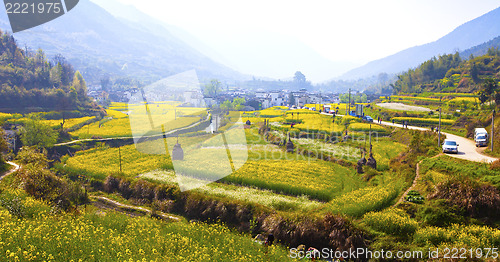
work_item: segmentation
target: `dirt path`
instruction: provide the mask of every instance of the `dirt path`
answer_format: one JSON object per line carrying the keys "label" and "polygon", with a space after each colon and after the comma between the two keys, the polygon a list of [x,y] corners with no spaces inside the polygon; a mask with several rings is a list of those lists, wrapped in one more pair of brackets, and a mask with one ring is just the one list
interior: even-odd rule
{"label": "dirt path", "polygon": [[422,159],[418,164],[417,162],[416,171],[416,175],[414,180],[412,184],[404,193],[398,201],[394,206],[396,206],[402,202],[403,202],[405,197],[409,192],[410,191],[415,187],[417,183],[419,178],[420,178],[420,165],[423,161]]}
{"label": "dirt path", "polygon": [[[420,164],[425,160],[421,160],[416,166],[416,175],[414,180],[411,186],[406,190],[402,196],[394,206],[396,206],[402,202],[404,201],[404,197],[413,189],[414,189],[417,184],[421,174],[420,173]],[[445,155],[443,154],[439,154],[435,156],[430,159],[435,158]]]}
{"label": "dirt path", "polygon": [[[105,197],[99,196],[91,196],[90,198],[96,200],[91,203],[99,208],[106,209],[114,210],[118,212],[125,213],[129,215],[134,217],[147,215],[153,212],[149,209],[141,207],[123,204]],[[175,222],[179,222],[181,220],[177,217],[173,216],[160,212],[156,212],[155,216],[164,220]]]}
{"label": "dirt path", "polygon": [[13,162],[6,162],[12,166],[14,166],[14,168],[8,171],[4,174],[0,176],[0,181],[4,179],[4,178],[17,171],[20,169],[20,166]]}

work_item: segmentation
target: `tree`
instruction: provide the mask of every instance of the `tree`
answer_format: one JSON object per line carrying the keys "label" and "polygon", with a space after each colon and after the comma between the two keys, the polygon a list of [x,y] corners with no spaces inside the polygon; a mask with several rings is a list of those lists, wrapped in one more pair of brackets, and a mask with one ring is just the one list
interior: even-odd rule
{"label": "tree", "polygon": [[79,71],[76,71],[73,78],[73,82],[72,87],[74,87],[76,89],[78,96],[78,100],[81,102],[85,102],[87,98],[87,88],[86,83],[83,77]]}
{"label": "tree", "polygon": [[220,105],[221,110],[226,111],[231,111],[229,110],[233,109],[233,103],[232,105],[231,101],[227,100],[226,101],[225,100],[221,106]]}
{"label": "tree", "polygon": [[50,80],[53,84],[56,87],[60,87],[62,84],[62,67],[59,63],[58,65],[53,67],[50,71]]}
{"label": "tree", "polygon": [[294,95],[292,94],[294,93],[290,93],[289,96],[289,101],[288,101],[290,106],[292,106],[296,105],[296,100]]}
{"label": "tree", "polygon": [[245,106],[244,105],[246,102],[245,98],[235,98],[232,103],[232,108],[234,108],[234,109],[239,111],[243,110]]}
{"label": "tree", "polygon": [[8,145],[4,138],[5,136],[4,130],[0,127],[0,170],[1,168],[1,167],[4,162],[3,153],[7,151],[8,149]]}
{"label": "tree", "polygon": [[297,71],[294,76],[294,81],[298,83],[302,83],[306,82],[306,78],[304,74],[302,73],[303,72]]}
{"label": "tree", "polygon": [[204,94],[207,98],[208,97],[216,98],[218,94],[222,91],[222,83],[215,79],[212,79],[209,84],[206,84],[205,87]]}
{"label": "tree", "polygon": [[108,76],[104,76],[100,81],[102,90],[107,92],[109,91],[108,88],[110,87],[111,81],[110,77]]}
{"label": "tree", "polygon": [[21,140],[24,146],[35,146],[41,148],[49,147],[56,143],[59,134],[48,125],[44,124],[41,120],[39,116],[29,115],[28,120],[24,124],[21,136]]}
{"label": "tree", "polygon": [[310,87],[311,86],[310,82],[307,81],[305,76],[302,72],[298,71],[297,71],[294,76],[294,82],[295,86],[299,89],[303,89],[304,88],[306,89]]}
{"label": "tree", "polygon": [[[482,88],[479,93],[479,98],[482,104],[489,100],[493,100],[492,99],[496,100],[498,91],[498,84],[496,80],[491,78],[486,78],[488,79],[485,79],[482,85]],[[499,105],[499,103],[496,104]]]}
{"label": "tree", "polygon": [[470,74],[472,79],[476,84],[479,80],[479,71],[477,66],[476,63],[472,62],[472,67],[471,65]]}

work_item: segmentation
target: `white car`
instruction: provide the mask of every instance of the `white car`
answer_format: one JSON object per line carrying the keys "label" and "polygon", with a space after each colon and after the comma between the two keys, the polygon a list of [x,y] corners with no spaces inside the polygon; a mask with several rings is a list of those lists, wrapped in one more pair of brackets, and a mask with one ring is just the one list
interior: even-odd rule
{"label": "white car", "polygon": [[458,146],[459,146],[456,142],[456,141],[446,139],[443,144],[442,147],[443,153],[454,153],[458,154]]}

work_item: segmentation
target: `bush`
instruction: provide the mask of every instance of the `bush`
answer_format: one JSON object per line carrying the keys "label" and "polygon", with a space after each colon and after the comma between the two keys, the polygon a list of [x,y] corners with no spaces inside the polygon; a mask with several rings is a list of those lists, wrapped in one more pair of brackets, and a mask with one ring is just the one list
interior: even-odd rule
{"label": "bush", "polygon": [[29,165],[22,168],[19,172],[19,177],[22,183],[24,190],[30,195],[37,199],[41,199],[60,206],[63,210],[70,210],[76,203],[76,205],[87,202],[87,198],[81,185],[75,182],[67,181],[58,177],[49,170],[41,168],[38,166]]}
{"label": "bush", "polygon": [[497,160],[491,163],[490,165],[490,169],[493,170],[500,170],[500,159],[498,160]]}
{"label": "bush", "polygon": [[412,203],[421,204],[423,203],[425,199],[418,191],[412,190],[410,191],[409,191],[405,197],[405,201],[412,202]]}
{"label": "bush", "polygon": [[19,219],[25,218],[26,214],[26,208],[22,201],[19,197],[15,197],[12,199],[0,199],[0,205],[8,210],[9,213],[13,216]]}
{"label": "bush", "polygon": [[173,200],[179,198],[180,192],[180,191],[179,187],[170,185],[169,185],[162,184],[157,186],[154,190],[154,195],[155,195],[154,199],[160,201],[169,200]]}
{"label": "bush", "polygon": [[455,206],[459,209],[464,211],[466,215],[475,218],[483,219],[490,222],[497,221],[500,217],[500,196],[499,191],[497,188],[487,184],[480,184],[479,182],[473,181],[467,178],[455,179],[438,184],[436,188],[436,193],[431,196],[432,199],[441,199],[445,200],[446,204],[451,206]]}
{"label": "bush", "polygon": [[118,190],[119,190],[120,179],[110,175],[111,176],[106,177],[103,187],[104,187],[105,192],[110,193],[114,192]]}
{"label": "bush", "polygon": [[436,200],[429,205],[423,206],[418,210],[416,215],[419,220],[423,221],[426,225],[443,227],[448,226],[454,223],[459,223],[463,220],[459,214],[460,211],[455,209],[455,208],[448,205],[445,200]]}
{"label": "bush", "polygon": [[132,197],[136,199],[146,200],[150,202],[154,199],[155,195],[154,188],[155,188],[154,184],[151,183],[144,180],[137,180],[131,186],[133,191],[132,193]]}

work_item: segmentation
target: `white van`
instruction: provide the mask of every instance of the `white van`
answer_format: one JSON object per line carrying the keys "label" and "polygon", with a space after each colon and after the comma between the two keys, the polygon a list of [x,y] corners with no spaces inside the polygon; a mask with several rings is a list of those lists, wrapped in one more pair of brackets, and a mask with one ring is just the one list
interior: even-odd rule
{"label": "white van", "polygon": [[476,143],[476,147],[487,146],[488,135],[487,131],[483,128],[476,128],[474,134],[474,140]]}

